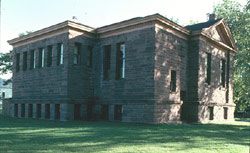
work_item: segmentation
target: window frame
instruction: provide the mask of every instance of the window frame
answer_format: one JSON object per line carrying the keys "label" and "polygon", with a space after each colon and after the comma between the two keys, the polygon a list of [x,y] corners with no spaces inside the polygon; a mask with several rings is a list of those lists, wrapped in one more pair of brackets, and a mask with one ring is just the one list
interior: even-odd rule
{"label": "window frame", "polygon": [[39,48],[38,62],[38,68],[43,68],[45,65],[45,52],[44,48]]}
{"label": "window frame", "polygon": [[88,46],[87,57],[87,66],[90,68],[92,68],[93,64],[92,62],[93,54],[93,46]]}
{"label": "window frame", "polygon": [[115,104],[114,107],[114,120],[117,121],[122,121],[122,120],[123,116],[122,118],[123,114],[123,105],[119,104]]}
{"label": "window frame", "polygon": [[[74,47],[73,56],[73,65],[80,65],[81,63],[81,43],[75,43]],[[75,60],[76,58],[76,62],[75,64]]]}
{"label": "window frame", "polygon": [[223,107],[223,115],[225,120],[229,119],[228,118],[228,107]]}
{"label": "window frame", "polygon": [[5,95],[6,97],[4,90],[2,93],[2,97],[0,98],[5,99]]}
{"label": "window frame", "polygon": [[60,104],[55,104],[54,111],[55,112],[54,119],[56,120],[60,120],[61,116],[60,106],[61,108]]}
{"label": "window frame", "polygon": [[125,79],[125,75],[126,67],[125,69],[126,63],[126,44],[123,42],[117,44],[116,57],[116,80],[120,80]]}
{"label": "window frame", "polygon": [[177,90],[177,71],[173,70],[170,70],[170,78],[171,76],[170,85],[170,92],[176,92]]}
{"label": "window frame", "polygon": [[27,69],[27,61],[28,57],[27,59],[28,55],[27,51],[26,51],[24,52],[23,53],[23,71],[26,71]]}
{"label": "window frame", "polygon": [[25,104],[21,104],[21,117],[25,117]]}
{"label": "window frame", "polygon": [[208,107],[209,113],[209,120],[214,120],[214,107],[210,106]]}
{"label": "window frame", "polygon": [[33,104],[28,104],[28,117],[32,118],[33,116]]}
{"label": "window frame", "polygon": [[226,60],[222,58],[221,60],[220,58],[220,67],[219,65],[220,69],[220,85],[223,87],[225,87],[226,83]]}
{"label": "window frame", "polygon": [[36,118],[41,118],[42,116],[42,111],[41,113],[42,109],[41,111],[42,107],[41,104],[36,104]]}
{"label": "window frame", "polygon": [[212,55],[211,53],[206,52],[205,65],[205,72],[204,70],[205,78],[205,83],[209,85],[211,84],[211,69]]}
{"label": "window frame", "polygon": [[19,108],[18,104],[14,104],[14,117],[18,117],[18,106]]}
{"label": "window frame", "polygon": [[57,65],[63,65],[63,63],[64,59],[63,61],[64,55],[63,57],[64,50],[63,43],[58,43],[57,46]]}
{"label": "window frame", "polygon": [[16,67],[16,72],[19,72],[20,70],[20,53],[16,53],[16,65],[15,63]]}
{"label": "window frame", "polygon": [[31,50],[30,53],[30,70],[32,70],[36,68],[36,51],[35,50]]}
{"label": "window frame", "polygon": [[111,45],[107,45],[102,48],[104,49],[103,56],[103,80],[110,80],[110,76],[111,72],[110,74],[111,68]]}
{"label": "window frame", "polygon": [[51,109],[51,108],[50,104],[45,104],[45,119],[50,119],[51,115],[51,111],[50,113]]}

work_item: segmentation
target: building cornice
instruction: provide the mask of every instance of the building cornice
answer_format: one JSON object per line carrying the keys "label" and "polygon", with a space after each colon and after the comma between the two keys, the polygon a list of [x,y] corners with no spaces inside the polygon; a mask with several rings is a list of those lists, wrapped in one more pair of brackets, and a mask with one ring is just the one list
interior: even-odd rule
{"label": "building cornice", "polygon": [[[191,39],[200,39],[200,38],[206,41],[212,42],[211,43],[219,46],[220,47],[224,48],[224,49],[232,51],[234,53],[236,53],[238,49],[235,43],[229,28],[226,23],[224,19],[222,19],[220,20],[211,26],[207,28],[205,28],[201,30],[192,31],[191,34]],[[226,41],[226,43],[221,42],[218,40],[217,40],[208,34],[210,30],[214,29],[212,28],[220,28],[223,36]]]}
{"label": "building cornice", "polygon": [[93,33],[94,30],[95,29],[81,24],[70,21],[66,21],[61,23],[39,30],[23,36],[7,41],[10,45],[17,46],[21,46],[18,44],[24,44],[25,41],[26,43],[30,41],[34,42],[34,40],[41,40],[37,37],[39,37],[43,36],[42,38],[46,38],[44,36],[51,36],[50,33],[53,33],[57,35],[60,34],[67,32],[69,31],[64,29],[75,29],[75,30],[84,32]]}
{"label": "building cornice", "polygon": [[[27,35],[10,40],[7,42],[15,48],[16,47],[23,45],[54,36],[65,33],[69,33],[69,38],[73,37],[73,35],[81,35],[87,36],[93,38],[103,38],[115,35],[117,35],[152,27],[159,28],[170,32],[176,34],[182,38],[187,40],[190,35],[192,40],[200,36],[213,43],[236,53],[235,45],[229,29],[226,29],[228,27],[223,19],[216,23],[212,27],[220,25],[220,24],[225,28],[224,33],[229,38],[231,43],[232,43],[233,47],[231,47],[208,36],[205,32],[206,29],[195,31],[191,31],[179,25],[159,14],[154,14],[144,17],[140,17],[120,22],[105,26],[95,29],[91,27],[78,23],[70,21],[66,21],[46,28],[39,30]],[[70,33],[74,33],[71,37]]]}
{"label": "building cornice", "polygon": [[156,14],[158,18],[156,19],[166,25],[173,27],[172,28],[177,30],[185,34],[189,35],[190,34],[190,30],[187,29],[181,26],[170,20],[159,14]]}
{"label": "building cornice", "polygon": [[118,28],[106,31],[101,33],[99,32],[97,33],[97,37],[102,38],[118,35],[127,33],[140,30],[144,29],[149,28],[155,27],[155,23],[153,21],[149,21],[147,22],[141,23],[127,26],[120,28]]}
{"label": "building cornice", "polygon": [[229,50],[235,53],[237,52],[236,50],[229,46],[209,36],[203,31],[202,30],[198,30],[196,31],[192,31],[191,34],[191,40],[200,39],[211,42],[211,43],[223,48],[227,50]]}
{"label": "building cornice", "polygon": [[206,33],[202,32],[201,31],[201,36],[205,37],[207,40],[221,47],[231,51],[235,53],[238,52],[236,50],[229,46],[213,38],[208,36]]}
{"label": "building cornice", "polygon": [[48,27],[34,32],[8,41],[8,43],[14,47],[14,48],[23,45],[43,39],[57,35],[72,31],[80,32],[81,33],[82,31],[82,34],[93,38],[97,37],[102,38],[125,33],[142,29],[159,26],[159,25],[165,29],[169,28],[173,29],[179,33],[186,35],[190,34],[190,31],[179,25],[164,17],[159,14],[153,14],[155,15],[151,15],[144,17],[140,17],[120,22],[105,26],[95,29],[91,27],[78,23],[73,22],[71,21],[67,21]]}
{"label": "building cornice", "polygon": [[[136,28],[137,24],[139,28],[140,29],[144,27],[141,25],[145,24],[145,27],[148,27],[149,24],[147,23],[154,23],[154,27],[156,23],[162,25],[169,27],[187,35],[190,34],[190,31],[175,23],[168,19],[164,17],[159,14],[153,14],[155,15],[151,15],[144,17],[135,18],[117,23],[102,27],[98,28],[95,30],[98,35],[100,35],[100,37],[105,37],[105,34],[108,33],[113,33],[114,36],[116,34],[115,31],[118,31],[117,35],[118,34],[119,34],[124,30],[122,29],[126,29],[129,27],[135,27],[134,31],[135,30],[137,30]],[[124,32],[125,34],[126,30]]]}

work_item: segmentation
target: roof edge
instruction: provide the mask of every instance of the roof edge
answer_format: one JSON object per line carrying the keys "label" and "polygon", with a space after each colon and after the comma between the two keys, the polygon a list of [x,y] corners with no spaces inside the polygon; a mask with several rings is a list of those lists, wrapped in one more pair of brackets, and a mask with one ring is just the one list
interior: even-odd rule
{"label": "roof edge", "polygon": [[[156,25],[157,21],[159,24],[159,22],[168,27],[170,27],[186,35],[194,35],[201,34],[204,29],[198,30],[190,30],[180,25],[157,13],[155,14],[150,15],[143,17],[138,17],[127,20],[126,20],[108,25],[102,27],[96,28],[96,29],[86,25],[67,20],[65,21],[51,26],[20,37],[15,38],[7,41],[10,45],[14,45],[21,42],[25,41],[29,41],[30,39],[38,37],[45,34],[65,28],[70,28],[84,32],[86,32],[94,34],[102,34],[113,31],[123,29],[130,26],[137,26],[135,25],[151,22]],[[211,26],[226,22],[223,20],[225,19],[218,19],[218,21]],[[231,38],[230,35],[229,33],[229,37]],[[227,31],[228,33],[228,29],[226,29]]]}
{"label": "roof edge", "polygon": [[28,39],[29,39],[40,36],[41,35],[54,31],[65,28],[65,27],[69,27],[77,29],[83,31],[91,32],[94,31],[94,28],[78,23],[72,21],[66,20],[66,21],[53,25],[31,33],[23,36],[12,39],[7,41],[10,45],[12,45],[19,42],[24,41]]}
{"label": "roof edge", "polygon": [[12,39],[7,41],[10,45],[13,45],[17,43],[31,39],[35,37],[39,37],[41,35],[55,31],[61,29],[68,27],[76,29],[82,31],[86,31],[86,32],[99,34],[108,32],[116,30],[125,28],[126,27],[145,23],[147,22],[158,21],[175,29],[185,34],[190,34],[190,30],[187,29],[183,27],[163,16],[157,13],[156,14],[150,15],[143,17],[138,17],[126,20],[112,24],[101,27],[96,29],[89,26],[83,25],[85,24],[78,23],[68,20],[45,28],[23,36]]}
{"label": "roof edge", "polygon": [[191,36],[202,36],[206,38],[207,40],[211,41],[217,45],[221,47],[225,48],[235,53],[237,52],[237,50],[223,43],[216,40],[211,37],[207,36],[205,32],[204,34],[204,31],[200,30],[195,30],[197,31],[192,31]]}
{"label": "roof edge", "polygon": [[157,13],[157,14],[150,15],[143,17],[138,17],[123,21],[101,27],[100,27],[96,29],[96,33],[101,34],[99,33],[104,33],[109,32],[115,30],[121,29],[126,27],[131,26],[148,22],[154,21],[158,21],[163,23],[163,24],[171,26],[173,28],[186,34],[189,34],[190,32],[191,31],[187,29],[170,20],[163,16]]}

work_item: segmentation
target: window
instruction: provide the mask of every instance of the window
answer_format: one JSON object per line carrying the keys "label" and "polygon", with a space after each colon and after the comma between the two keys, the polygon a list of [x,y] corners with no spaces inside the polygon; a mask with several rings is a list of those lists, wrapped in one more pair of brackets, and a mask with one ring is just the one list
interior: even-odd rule
{"label": "window", "polygon": [[24,52],[23,55],[23,71],[26,71],[27,69],[27,52]]}
{"label": "window", "polygon": [[124,43],[121,43],[117,44],[116,60],[116,80],[119,80],[125,78],[125,45]]}
{"label": "window", "polygon": [[224,112],[224,119],[228,119],[228,108],[226,107],[223,108]]}
{"label": "window", "polygon": [[53,54],[52,50],[52,46],[48,46],[47,49],[47,67],[50,67],[52,64],[52,58]]}
{"label": "window", "polygon": [[55,104],[55,120],[60,120],[60,104]]}
{"label": "window", "polygon": [[59,65],[63,64],[63,45],[64,44],[60,43],[58,44],[57,45],[57,65]]}
{"label": "window", "polygon": [[220,64],[220,83],[224,88],[225,86],[225,79],[226,75],[225,68],[226,61],[223,59],[221,59]]}
{"label": "window", "polygon": [[21,117],[25,117],[25,104],[21,104]]}
{"label": "window", "polygon": [[14,104],[14,117],[18,117],[18,104]]}
{"label": "window", "polygon": [[206,53],[205,62],[205,82],[209,85],[210,85],[211,79],[211,53]]}
{"label": "window", "polygon": [[33,69],[35,69],[36,65],[35,66],[36,61],[35,63],[36,59],[36,53],[33,49],[31,52],[30,50],[30,67],[31,71]]}
{"label": "window", "polygon": [[101,110],[102,114],[101,115],[101,119],[106,120],[110,119],[109,118],[109,105],[105,104],[102,104],[101,106]]}
{"label": "window", "polygon": [[37,104],[37,116],[35,117],[40,118],[41,118],[41,104]]}
{"label": "window", "polygon": [[2,92],[2,99],[5,99],[5,92]]}
{"label": "window", "polygon": [[73,64],[76,65],[80,64],[80,54],[81,44],[79,43],[75,43],[74,51],[73,60]]}
{"label": "window", "polygon": [[123,110],[122,109],[122,105],[115,105],[114,110],[114,120],[120,120],[121,122],[122,118],[122,114]]}
{"label": "window", "polygon": [[40,48],[39,51],[39,55],[38,64],[39,69],[40,68],[44,67],[44,48]]}
{"label": "window", "polygon": [[17,73],[20,69],[20,54],[18,52],[16,55],[16,71]]}
{"label": "window", "polygon": [[75,104],[74,107],[74,120],[80,120],[81,118],[80,111],[81,113],[80,109],[81,111],[81,104]]}
{"label": "window", "polygon": [[87,66],[91,68],[92,68],[92,61],[93,51],[92,53],[93,47],[92,46],[88,46],[87,57]]}
{"label": "window", "polygon": [[209,111],[209,120],[213,120],[214,118],[214,108],[212,107],[208,107]]}
{"label": "window", "polygon": [[46,119],[50,119],[50,104],[45,104],[45,117]]}
{"label": "window", "polygon": [[176,71],[172,70],[171,71],[171,76],[170,89],[171,92],[175,92],[176,90]]}
{"label": "window", "polygon": [[109,80],[110,78],[110,63],[111,57],[110,59],[111,51],[111,45],[107,45],[109,46],[105,46],[104,49],[103,64],[103,80]]}
{"label": "window", "polygon": [[31,118],[32,118],[33,112],[33,104],[29,104],[28,107],[28,117]]}

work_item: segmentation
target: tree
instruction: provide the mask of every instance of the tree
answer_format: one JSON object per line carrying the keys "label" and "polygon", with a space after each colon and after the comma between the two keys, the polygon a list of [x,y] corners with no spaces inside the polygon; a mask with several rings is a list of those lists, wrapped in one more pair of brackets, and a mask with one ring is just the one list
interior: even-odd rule
{"label": "tree", "polygon": [[23,33],[19,33],[18,36],[21,37],[25,35],[27,35],[31,33],[33,33],[33,31],[27,31]]}
{"label": "tree", "polygon": [[[0,53],[0,73],[1,75],[5,74],[12,73],[13,64],[12,59],[12,51],[7,52],[9,53]],[[21,37],[28,34],[32,33],[34,31],[26,31],[26,32],[18,34],[19,37]],[[9,79],[4,82],[4,85],[6,85],[11,82],[12,82],[12,78]]]}
{"label": "tree", "polygon": [[245,6],[240,5],[239,3],[233,0],[223,0],[223,2],[218,4],[214,6],[214,13],[218,15],[219,18],[224,18],[230,29],[235,40],[238,50],[234,58],[234,101],[236,104],[236,110],[245,110],[247,107],[250,108],[250,36],[249,38],[250,30],[250,13],[249,0]]}
{"label": "tree", "polygon": [[170,20],[175,23],[180,25],[179,19],[172,16],[168,16],[167,15],[163,16],[167,18]]}
{"label": "tree", "polygon": [[[5,74],[12,73],[12,64],[13,66],[12,59],[12,51],[8,52],[10,53],[0,53],[0,74],[3,74],[1,75]],[[6,85],[10,82],[12,82],[12,78],[9,79],[4,82],[4,85]]]}

